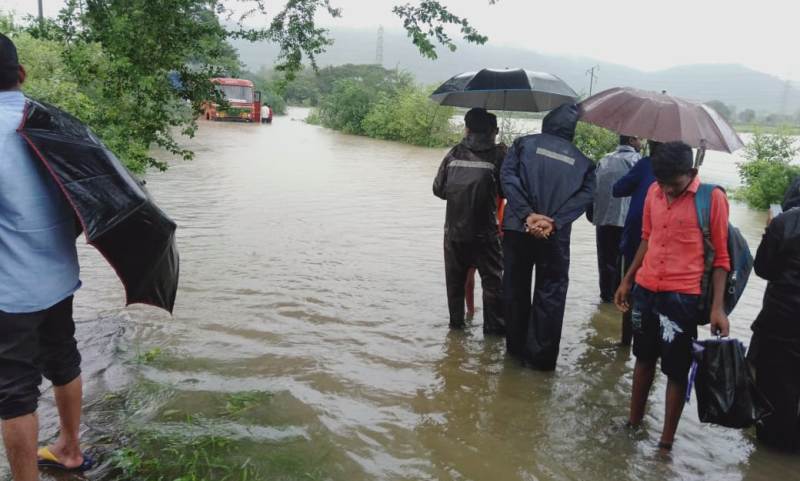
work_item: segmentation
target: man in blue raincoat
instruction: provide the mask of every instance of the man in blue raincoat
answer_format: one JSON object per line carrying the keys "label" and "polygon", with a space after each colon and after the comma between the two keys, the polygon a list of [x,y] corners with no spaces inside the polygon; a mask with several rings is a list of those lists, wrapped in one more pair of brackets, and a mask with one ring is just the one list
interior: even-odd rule
{"label": "man in blue raincoat", "polygon": [[[596,179],[593,163],[572,143],[578,119],[578,107],[573,104],[565,104],[549,113],[544,120],[541,134],[525,136],[515,141],[503,162],[500,175],[502,187],[508,201],[504,221],[504,270],[503,289],[506,307],[507,347],[510,354],[522,360],[525,365],[542,370],[555,370],[558,354],[569,278],[571,224],[584,213],[593,200]],[[531,286],[534,266],[536,267],[535,287],[531,304]]]}

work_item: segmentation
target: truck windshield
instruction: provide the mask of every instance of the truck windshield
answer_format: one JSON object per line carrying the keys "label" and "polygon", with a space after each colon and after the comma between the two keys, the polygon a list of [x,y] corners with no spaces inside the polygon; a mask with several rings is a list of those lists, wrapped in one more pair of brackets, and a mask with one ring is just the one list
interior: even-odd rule
{"label": "truck windshield", "polygon": [[217,87],[228,101],[237,101],[251,103],[253,102],[253,91],[252,87],[227,85],[221,85]]}

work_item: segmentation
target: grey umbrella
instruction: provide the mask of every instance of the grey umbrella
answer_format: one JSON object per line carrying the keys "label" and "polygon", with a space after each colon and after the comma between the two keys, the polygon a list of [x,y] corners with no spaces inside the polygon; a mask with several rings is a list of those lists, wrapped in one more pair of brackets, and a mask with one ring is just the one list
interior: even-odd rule
{"label": "grey umbrella", "polygon": [[481,107],[490,110],[503,110],[537,112],[551,110],[563,104],[575,101],[578,96],[576,92],[557,76],[551,74],[520,69],[484,69],[477,72],[469,72],[458,75],[445,82],[431,95],[431,99],[441,105],[470,108]]}
{"label": "grey umbrella", "polygon": [[581,120],[603,127],[623,135],[635,136],[663,142],[680,140],[701,151],[706,149],[727,152],[732,152],[743,147],[743,143],[734,129],[715,111],[706,105],[666,94],[629,88],[617,88],[607,89],[586,99],[580,104]]}

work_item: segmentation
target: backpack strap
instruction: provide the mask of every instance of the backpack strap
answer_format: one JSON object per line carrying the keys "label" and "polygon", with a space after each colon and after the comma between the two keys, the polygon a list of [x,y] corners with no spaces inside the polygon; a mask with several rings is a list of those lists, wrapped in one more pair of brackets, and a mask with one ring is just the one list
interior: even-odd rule
{"label": "backpack strap", "polygon": [[711,215],[711,201],[712,193],[718,186],[711,184],[701,183],[695,196],[695,204],[698,221],[703,237],[703,243],[704,251],[703,255],[704,263],[704,272],[701,281],[701,293],[698,305],[699,305],[703,318],[700,323],[707,324],[711,305],[711,295],[710,291],[712,279],[713,264],[715,255],[714,249],[711,240],[710,219]]}
{"label": "backpack strap", "polygon": [[695,196],[695,204],[699,225],[705,239],[710,239],[710,233],[711,201],[712,193],[718,186],[711,184],[701,183]]}

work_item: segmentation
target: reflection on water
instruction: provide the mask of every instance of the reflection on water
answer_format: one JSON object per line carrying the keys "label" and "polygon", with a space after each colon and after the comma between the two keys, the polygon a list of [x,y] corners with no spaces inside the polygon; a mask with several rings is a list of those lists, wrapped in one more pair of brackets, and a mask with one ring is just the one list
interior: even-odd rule
{"label": "reflection on water", "polygon": [[[88,389],[87,439],[101,445],[109,426],[101,406],[107,392],[158,386],[157,395],[142,396],[134,415],[169,432],[177,418],[190,415],[219,418],[219,425],[267,471],[294,453],[304,468],[284,479],[321,479],[672,480],[695,479],[772,480],[797,478],[800,462],[767,451],[755,443],[751,433],[699,424],[694,406],[687,407],[672,456],[658,457],[655,447],[662,423],[664,379],[657,383],[643,431],[629,432],[620,427],[626,418],[633,362],[629,350],[618,347],[620,317],[610,306],[599,306],[593,228],[582,218],[574,227],[570,286],[559,367],[554,374],[523,369],[506,357],[503,340],[484,339],[479,325],[465,333],[448,331],[441,242],[445,204],[431,195],[431,181],[444,152],[343,135],[296,121],[306,111],[298,110],[270,126],[203,123],[193,145],[198,159],[174,165],[166,174],[152,174],[148,186],[163,208],[177,220],[183,278],[173,319],[151,308],[120,309],[123,291],[102,259],[90,249],[81,248],[84,285],[75,302]],[[732,318],[734,336],[747,340],[763,294],[764,282],[755,278]],[[733,157],[714,154],[706,159],[704,179],[729,184],[737,179]],[[756,248],[766,216],[734,204],[731,216]],[[255,391],[262,394],[255,406],[234,416],[225,412],[232,396]],[[54,434],[57,426],[50,393],[43,401],[43,439]],[[136,362],[142,352],[159,347],[164,354],[153,364]]]}

